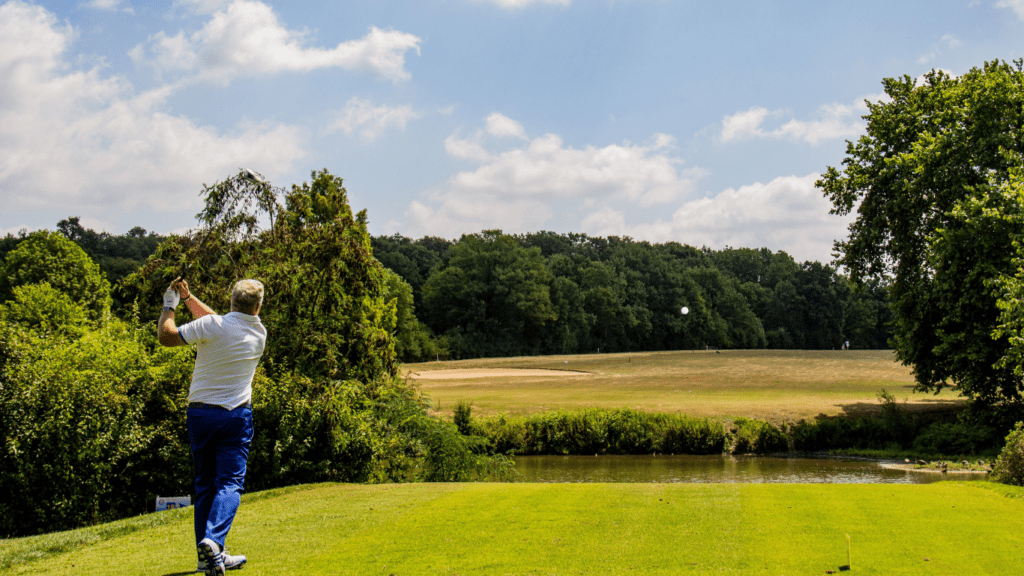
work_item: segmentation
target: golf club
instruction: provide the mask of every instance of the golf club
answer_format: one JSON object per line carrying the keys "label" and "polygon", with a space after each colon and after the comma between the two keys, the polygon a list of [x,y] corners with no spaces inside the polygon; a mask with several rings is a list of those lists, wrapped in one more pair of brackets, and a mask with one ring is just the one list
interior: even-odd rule
{"label": "golf club", "polygon": [[[257,185],[264,185],[265,181],[258,173],[246,168],[240,168],[240,178]],[[220,216],[218,215],[211,223],[196,253],[201,254],[212,232],[217,220]],[[187,275],[192,265],[191,258],[187,263],[185,268],[180,276],[183,280],[187,280]]]}
{"label": "golf club", "polygon": [[242,178],[247,180],[256,184],[265,184],[265,180],[259,175],[255,172],[248,169],[243,168],[241,171]]}

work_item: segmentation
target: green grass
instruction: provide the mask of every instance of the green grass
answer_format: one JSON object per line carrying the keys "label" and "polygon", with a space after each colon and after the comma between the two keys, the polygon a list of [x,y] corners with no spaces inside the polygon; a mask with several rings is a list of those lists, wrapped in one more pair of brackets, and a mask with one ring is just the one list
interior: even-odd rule
{"label": "green grass", "polygon": [[[228,544],[232,551],[250,556],[242,576],[285,574],[433,575],[618,574],[823,574],[846,564],[846,533],[852,537],[853,571],[858,574],[1018,574],[1024,535],[1019,528],[1024,510],[1024,489],[981,483],[944,482],[926,485],[617,484],[484,484],[314,485],[273,493],[246,496]],[[100,539],[85,538],[68,550],[51,552],[42,558],[1,571],[5,574],[183,574],[195,566],[190,514],[185,510],[133,519]],[[3,541],[0,554],[15,548],[44,548],[56,540],[74,540],[77,532]]]}
{"label": "green grass", "polygon": [[950,409],[964,405],[949,388],[939,395],[913,393],[913,379],[909,369],[895,362],[892,351],[757,351],[669,352],[505,358],[407,364],[404,369],[411,373],[442,369],[517,368],[543,368],[586,372],[582,377],[495,377],[419,381],[420,388],[428,394],[438,412],[450,415],[459,399],[473,403],[474,414],[483,416],[504,413],[518,415],[555,410],[577,410],[587,408],[632,408],[652,412],[687,414],[700,417],[747,417],[767,420],[776,424],[824,415],[851,415],[878,412],[877,394],[884,387],[911,411]]}

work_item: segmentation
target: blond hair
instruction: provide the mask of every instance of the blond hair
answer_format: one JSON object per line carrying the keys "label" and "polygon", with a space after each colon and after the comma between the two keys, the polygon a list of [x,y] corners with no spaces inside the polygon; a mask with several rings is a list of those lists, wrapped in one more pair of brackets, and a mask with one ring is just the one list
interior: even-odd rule
{"label": "blond hair", "polygon": [[264,294],[264,286],[260,281],[252,279],[245,279],[237,282],[233,288],[231,298],[232,309],[246,314],[255,315],[262,302]]}

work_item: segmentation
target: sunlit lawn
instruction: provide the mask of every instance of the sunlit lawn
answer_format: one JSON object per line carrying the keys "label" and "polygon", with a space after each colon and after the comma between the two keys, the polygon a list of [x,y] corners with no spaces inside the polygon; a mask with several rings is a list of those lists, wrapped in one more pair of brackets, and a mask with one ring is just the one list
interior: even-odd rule
{"label": "sunlit lawn", "polygon": [[521,414],[557,409],[602,408],[634,408],[650,411],[717,417],[761,417],[777,423],[819,415],[854,414],[878,409],[877,393],[884,387],[912,410],[945,409],[960,404],[955,392],[947,389],[940,395],[913,393],[913,379],[909,369],[895,362],[892,351],[761,351],[671,352],[505,358],[407,364],[403,369],[412,373],[443,369],[516,368],[543,368],[579,371],[585,375],[566,377],[485,377],[469,379],[425,380],[417,382],[440,413],[449,413],[458,400],[472,402],[475,415],[502,413]]}
{"label": "sunlit lawn", "polygon": [[[230,550],[250,557],[242,576],[301,574],[402,575],[619,574],[824,574],[847,564],[847,533],[851,537],[853,574],[1020,574],[1022,569],[1024,490],[988,484],[944,482],[927,485],[614,484],[482,484],[316,485],[257,500],[246,497],[229,542]],[[190,510],[163,513],[171,521],[19,565],[6,572],[40,574],[184,574],[195,567]],[[19,550],[45,547],[58,535],[0,542],[0,559]]]}

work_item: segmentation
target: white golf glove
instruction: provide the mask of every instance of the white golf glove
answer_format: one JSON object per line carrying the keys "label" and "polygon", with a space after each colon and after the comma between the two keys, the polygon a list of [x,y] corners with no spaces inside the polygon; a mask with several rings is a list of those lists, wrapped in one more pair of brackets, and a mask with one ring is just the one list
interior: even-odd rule
{"label": "white golf glove", "polygon": [[165,292],[163,296],[163,304],[165,308],[176,308],[178,304],[180,299],[179,294],[175,291],[169,288]]}

